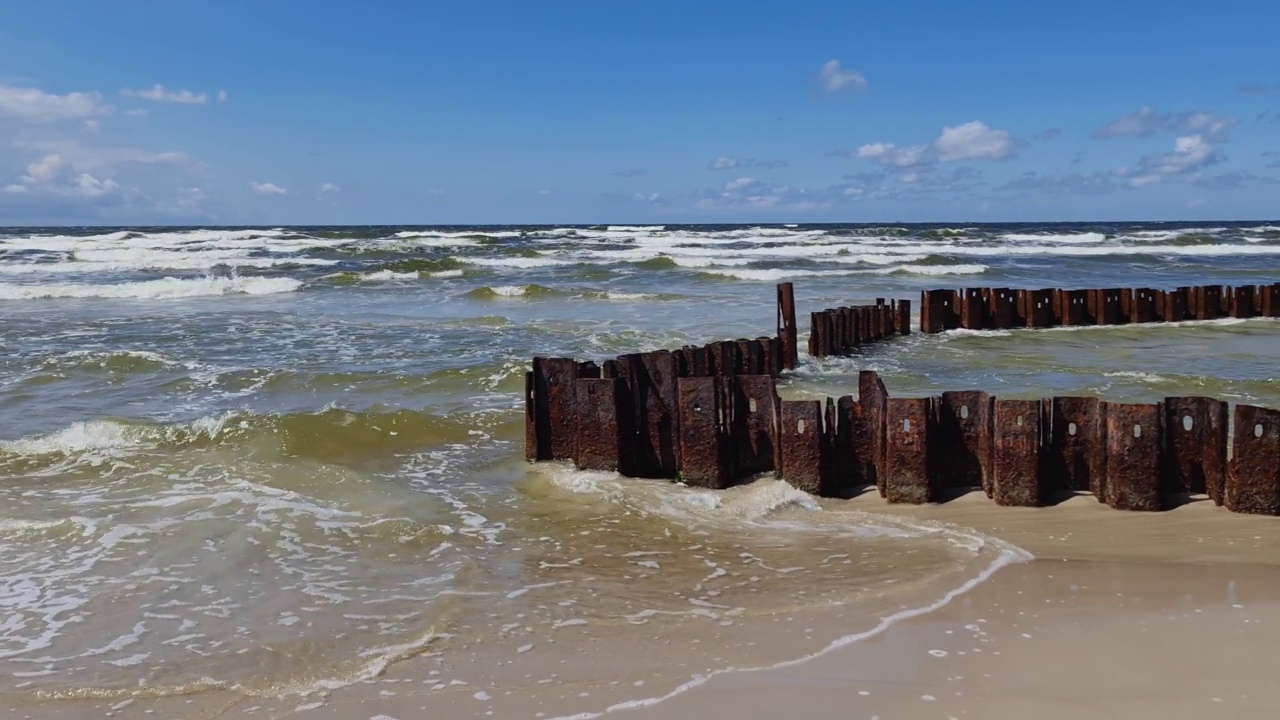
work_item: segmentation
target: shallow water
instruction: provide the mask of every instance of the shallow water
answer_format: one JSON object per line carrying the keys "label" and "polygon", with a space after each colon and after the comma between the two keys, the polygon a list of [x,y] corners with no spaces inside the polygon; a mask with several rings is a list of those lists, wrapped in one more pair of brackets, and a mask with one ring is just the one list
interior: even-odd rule
{"label": "shallow water", "polygon": [[[523,463],[522,375],[532,354],[592,357],[772,333],[774,281],[794,280],[801,313],[883,297],[917,299],[921,289],[943,286],[1092,287],[1274,282],[1280,267],[1280,226],[1246,224],[937,227],[403,228],[0,230],[0,411],[0,471],[0,673],[18,698],[127,697],[230,688],[249,694],[305,693],[372,676],[391,662],[423,652],[461,658],[487,642],[530,657],[546,642],[650,644],[692,622],[740,640],[777,615],[836,605],[867,621],[930,601],[1018,553],[993,538],[820,505],[772,479],[718,494]],[[978,387],[1008,398],[1084,392],[1132,402],[1190,393],[1280,407],[1273,359],[1280,347],[1277,321],[1263,319],[1151,326],[918,335],[867,348],[857,357],[805,363],[781,388],[786,397],[848,394],[860,369],[878,369],[895,395]]]}

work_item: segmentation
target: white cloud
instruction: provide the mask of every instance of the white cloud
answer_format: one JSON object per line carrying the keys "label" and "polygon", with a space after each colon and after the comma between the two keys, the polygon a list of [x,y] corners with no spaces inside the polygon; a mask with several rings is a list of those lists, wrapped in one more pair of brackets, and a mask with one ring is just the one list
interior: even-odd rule
{"label": "white cloud", "polygon": [[224,90],[219,90],[217,97],[219,101],[224,103],[228,101],[228,93]]}
{"label": "white cloud", "polygon": [[96,133],[100,131],[100,125],[98,120],[94,119],[84,120],[82,127],[84,131],[90,133]]}
{"label": "white cloud", "polygon": [[1188,134],[1198,134],[1210,142],[1224,142],[1228,140],[1231,129],[1239,123],[1237,119],[1200,111],[1192,111],[1176,113],[1160,113],[1147,105],[1092,132],[1091,136],[1096,139],[1115,137],[1147,137],[1165,132]]}
{"label": "white cloud", "polygon": [[125,111],[124,115],[140,117],[149,115],[148,110],[139,108],[140,109],[133,109]]}
{"label": "white cloud", "polygon": [[649,194],[639,193],[633,195],[634,200],[642,202],[655,202],[659,200],[661,196],[658,193],[654,192]]}
{"label": "white cloud", "polygon": [[856,157],[870,160],[886,167],[909,167],[926,163],[930,161],[930,145],[924,145],[901,148],[889,143],[875,143],[862,146],[856,151]]}
{"label": "white cloud", "polygon": [[69,168],[69,164],[59,154],[51,154],[28,166],[27,174],[22,180],[34,184],[42,184],[51,182],[65,170]]}
{"label": "white cloud", "polygon": [[112,179],[101,179],[86,172],[76,173],[72,165],[59,154],[50,154],[27,166],[27,174],[22,177],[19,185],[11,185],[5,188],[7,192],[39,192],[72,197],[97,198],[120,191],[122,187]]}
{"label": "white cloud", "polygon": [[86,118],[111,112],[111,108],[102,103],[101,95],[95,92],[85,93],[75,92],[64,95],[49,94],[37,89],[0,85],[0,117],[10,117],[33,122],[53,122],[62,120]]}
{"label": "white cloud", "polygon": [[120,95],[158,102],[165,102],[181,104],[194,104],[200,105],[208,103],[208,95],[204,93],[195,94],[187,90],[169,91],[160,83],[151,88],[146,90],[123,89]]}
{"label": "white cloud", "polygon": [[940,137],[933,144],[941,161],[948,162],[972,159],[1002,159],[1010,157],[1015,154],[1018,148],[1018,143],[1007,131],[991,129],[980,121],[974,121],[955,127],[945,127]]}
{"label": "white cloud", "polygon": [[752,178],[746,177],[743,177],[728,181],[725,185],[724,190],[727,193],[731,193],[754,185],[757,181]]}
{"label": "white cloud", "polygon": [[324,183],[320,188],[320,193],[336,193],[341,191],[341,188],[337,185],[333,183]]}
{"label": "white cloud", "polygon": [[821,77],[824,89],[830,93],[838,92],[847,88],[865,89],[868,84],[864,76],[859,72],[842,70],[839,59],[832,59],[824,64],[821,71]]}
{"label": "white cloud", "polygon": [[1023,143],[1007,131],[994,129],[979,120],[956,126],[946,126],[939,137],[928,144],[900,147],[894,144],[880,142],[863,145],[855,151],[842,150],[832,151],[831,155],[866,159],[885,167],[896,168],[906,168],[928,165],[938,162],[953,162],[982,159],[997,160],[1015,156]]}
{"label": "white cloud", "polygon": [[249,182],[252,189],[260,194],[271,195],[284,195],[288,194],[288,189],[269,182],[265,183],[255,182]]}
{"label": "white cloud", "polygon": [[739,164],[735,158],[724,156],[715,158],[708,166],[708,169],[713,170],[723,170],[736,168]]}
{"label": "white cloud", "polygon": [[1134,187],[1143,187],[1164,181],[1170,178],[1195,172],[1218,162],[1222,159],[1212,145],[1199,135],[1177,137],[1173,152],[1152,156],[1145,156],[1139,160],[1137,172],[1130,179],[1130,185]]}

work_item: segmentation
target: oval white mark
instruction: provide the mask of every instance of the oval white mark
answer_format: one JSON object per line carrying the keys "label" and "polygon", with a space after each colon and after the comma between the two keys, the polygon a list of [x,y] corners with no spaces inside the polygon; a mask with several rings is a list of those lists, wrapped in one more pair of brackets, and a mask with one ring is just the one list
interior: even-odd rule
{"label": "oval white mark", "polygon": [[1255,425],[1254,432],[1256,438],[1261,438],[1264,433],[1264,429],[1263,425],[1259,423]]}
{"label": "oval white mark", "polygon": [[802,435],[805,433],[806,425],[805,421],[802,419],[797,422],[797,432]]}
{"label": "oval white mark", "polygon": [[1187,431],[1192,431],[1194,424],[1194,419],[1189,415],[1185,415],[1182,421],[1183,428]]}
{"label": "oval white mark", "polygon": [[1067,429],[1068,435],[1074,436],[1077,432],[1077,427],[1075,423],[1069,423]]}
{"label": "oval white mark", "polygon": [[928,654],[936,658],[942,658],[947,657],[948,653],[946,651],[938,649],[928,650]]}
{"label": "oval white mark", "polygon": [[757,400],[754,398],[749,398],[749,408],[750,412],[757,412]]}
{"label": "oval white mark", "polygon": [[1135,438],[1140,438],[1142,435],[1142,429],[1140,425],[1135,425],[1133,430],[1133,434]]}
{"label": "oval white mark", "polygon": [[[903,432],[909,432],[911,428],[910,419],[903,419]],[[1259,436],[1260,438],[1260,433]]]}
{"label": "oval white mark", "polygon": [[961,406],[960,411],[960,417],[963,419],[967,419],[969,416],[969,411],[968,406]]}

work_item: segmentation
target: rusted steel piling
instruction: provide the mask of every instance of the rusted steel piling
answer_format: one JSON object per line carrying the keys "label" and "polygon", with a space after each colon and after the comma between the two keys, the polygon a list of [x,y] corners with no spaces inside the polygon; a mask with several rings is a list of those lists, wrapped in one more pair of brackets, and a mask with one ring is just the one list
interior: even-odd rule
{"label": "rusted steel piling", "polygon": [[[1156,512],[1183,502],[1187,494],[1206,494],[1213,503],[1241,513],[1280,515],[1280,411],[1200,397],[1171,397],[1149,404],[1111,403],[1095,397],[1057,397],[1040,400],[999,399],[977,390],[945,392],[933,397],[892,398],[875,371],[860,372],[857,394],[823,400],[780,400],[775,381],[795,355],[794,302],[789,284],[778,286],[778,336],[720,341],[668,351],[628,354],[599,363],[536,356],[526,377],[526,459],[571,461],[580,470],[614,471],[627,476],[681,481],[690,486],[718,489],[771,472],[798,488],[820,496],[849,497],[873,488],[890,503],[944,502],[958,494],[979,490],[1000,505],[1030,507],[1050,503],[1066,494],[1088,493],[1114,509]],[[922,328],[1037,327],[1051,320],[1059,325],[1264,316],[1279,310],[1280,292],[1275,285],[1233,288],[1062,290],[969,289],[924,294]],[[878,299],[874,305],[830,309],[812,315],[811,354],[837,353],[909,330],[910,305]]]}
{"label": "rusted steel piling", "polygon": [[833,308],[811,313],[808,351],[811,358],[848,355],[861,346],[882,341],[896,335],[905,335],[910,333],[911,306],[909,301],[877,299],[875,305],[851,306]]}
{"label": "rusted steel piling", "polygon": [[996,288],[935,289],[922,292],[920,330],[925,333],[937,333],[955,329],[996,330],[1022,327],[1035,328],[1063,326],[1117,325],[1227,318],[1280,317],[1280,283],[1269,285],[1243,286],[1186,286],[1167,291],[1147,288],[1075,289],[1049,288],[1041,290]]}

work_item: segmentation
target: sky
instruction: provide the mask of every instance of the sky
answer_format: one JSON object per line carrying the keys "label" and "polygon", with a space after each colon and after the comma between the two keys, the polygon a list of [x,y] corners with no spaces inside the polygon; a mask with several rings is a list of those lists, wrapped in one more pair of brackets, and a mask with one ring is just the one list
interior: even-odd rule
{"label": "sky", "polygon": [[857,2],[676,2],[320,0],[8,0],[0,28],[0,224],[160,225],[1064,221],[1111,220],[1266,220],[1280,215],[1280,3],[1020,0]]}

